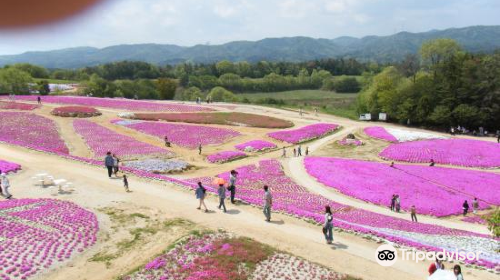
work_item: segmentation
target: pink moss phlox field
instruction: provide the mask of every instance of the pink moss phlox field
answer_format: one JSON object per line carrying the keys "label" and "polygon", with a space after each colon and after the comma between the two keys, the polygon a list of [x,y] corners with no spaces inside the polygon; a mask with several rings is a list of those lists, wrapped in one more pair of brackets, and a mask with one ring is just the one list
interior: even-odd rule
{"label": "pink moss phlox field", "polygon": [[477,140],[461,139],[452,139],[444,140],[438,139],[436,140],[428,140],[408,142],[396,144],[392,144],[381,152],[380,156],[385,159],[390,160],[418,163],[428,163],[432,159],[439,164],[444,164],[468,167],[493,168],[500,167],[500,145],[496,143]]}
{"label": "pink moss phlox field", "polygon": [[97,157],[104,157],[108,151],[114,153],[119,157],[129,158],[140,155],[163,155],[168,156],[174,154],[169,151],[137,140],[129,136],[120,134],[93,122],[85,120],[74,120],[73,125],[75,130],[86,142]]}
{"label": "pink moss phlox field", "polygon": [[33,104],[29,104],[17,102],[9,101],[0,101],[0,109],[7,110],[14,110],[31,111],[39,107],[38,105]]}
{"label": "pink moss phlox field", "polygon": [[[133,111],[149,111],[158,112],[162,111],[173,112],[186,112],[207,111],[211,111],[213,110],[205,107],[171,103],[150,101],[141,101],[119,98],[100,98],[94,97],[72,96],[42,96],[42,103],[52,103],[59,104],[78,105],[96,107],[119,109]],[[30,101],[37,102],[37,96],[15,96],[16,100]]]}
{"label": "pink moss phlox field", "polygon": [[260,151],[268,149],[273,149],[277,147],[277,145],[271,142],[262,140],[253,140],[240,144],[236,145],[235,148],[241,151],[247,151],[245,150],[256,151]]}
{"label": "pink moss phlox field", "polygon": [[222,163],[242,158],[247,156],[246,154],[240,151],[222,151],[211,155],[207,156],[207,160],[212,163]]}
{"label": "pink moss phlox field", "polygon": [[25,279],[36,278],[38,273],[48,270],[57,263],[64,262],[94,244],[99,227],[97,219],[95,215],[71,202],[52,199],[15,199],[17,200],[0,201],[0,236],[5,238],[0,244],[0,279]]}
{"label": "pink moss phlox field", "polygon": [[16,172],[21,169],[21,165],[11,162],[3,160],[0,159],[0,173],[5,173],[7,174],[12,172]]}
{"label": "pink moss phlox field", "polygon": [[57,129],[55,122],[49,119],[32,113],[18,112],[0,112],[0,141],[29,148],[36,150],[59,153],[68,154],[69,150],[64,142],[61,138]]}
{"label": "pink moss phlox field", "polygon": [[284,130],[268,133],[267,135],[272,138],[289,143],[296,144],[307,141],[319,138],[333,132],[339,128],[338,124],[318,123],[319,124],[308,125],[298,129],[288,130]]}
{"label": "pink moss phlox field", "polygon": [[[263,185],[269,185],[273,196],[273,210],[322,223],[324,219],[324,206],[330,205],[334,214],[333,226],[346,230],[352,230],[366,234],[376,235],[390,241],[423,250],[439,251],[443,248],[464,249],[460,243],[453,243],[448,240],[452,235],[455,239],[466,238],[476,238],[490,243],[496,243],[489,236],[427,224],[419,223],[414,223],[407,219],[396,218],[379,214],[337,203],[315,194],[311,193],[305,188],[297,184],[285,175],[279,162],[275,160],[261,160],[258,165],[250,165],[237,168],[238,176],[238,190],[236,198],[256,206],[263,206]],[[491,268],[500,261],[495,259],[496,253],[489,251],[483,252],[485,257],[480,264]],[[206,185],[211,185],[212,178],[207,177],[188,180],[191,184],[201,181]],[[218,175],[228,181],[229,172]],[[445,240],[438,239],[441,235]]]}
{"label": "pink moss phlox field", "polygon": [[487,223],[486,219],[485,221],[481,216],[468,216],[460,219],[462,220],[460,221],[469,222],[467,223],[481,224],[486,225]]}
{"label": "pink moss phlox field", "polygon": [[386,129],[382,127],[374,126],[376,127],[368,127],[364,129],[364,133],[373,138],[379,139],[395,143],[399,141],[393,135],[386,131]]}
{"label": "pink moss phlox field", "polygon": [[[375,204],[389,207],[392,194],[399,194],[402,209],[408,211],[412,205],[416,206],[418,213],[440,217],[462,213],[462,204],[467,198],[470,202],[474,196],[481,200],[480,209],[488,208],[491,204],[500,206],[500,175],[492,173],[425,166],[401,165],[397,164],[392,168],[388,164],[365,161],[335,158],[319,157],[306,157],[305,162],[305,167],[308,173],[324,185],[334,188],[346,195]],[[480,185],[476,182],[485,182]]]}
{"label": "pink moss phlox field", "polygon": [[[240,135],[240,133],[234,130],[223,128],[195,125],[180,124],[164,123],[143,121],[145,122],[136,122],[127,124],[123,126],[160,138],[163,142],[164,137],[167,136],[170,142],[176,145],[190,149],[196,149],[201,142],[201,146],[222,144],[232,138]],[[119,120],[114,120],[113,123],[119,124]]]}

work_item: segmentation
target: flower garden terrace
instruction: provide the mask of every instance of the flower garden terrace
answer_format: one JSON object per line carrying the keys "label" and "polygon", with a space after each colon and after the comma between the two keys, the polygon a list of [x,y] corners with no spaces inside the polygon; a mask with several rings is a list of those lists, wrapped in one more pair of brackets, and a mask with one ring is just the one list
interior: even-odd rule
{"label": "flower garden terrace", "polygon": [[[186,112],[209,111],[214,110],[209,108],[200,106],[180,104],[170,102],[146,101],[141,101],[118,98],[100,98],[94,97],[72,96],[42,96],[42,102],[45,103],[58,104],[77,105],[95,107],[133,111],[146,111],[158,112],[162,111],[175,112]],[[37,96],[22,95],[14,96],[15,100],[37,102]],[[9,97],[0,97],[0,99],[6,99]]]}

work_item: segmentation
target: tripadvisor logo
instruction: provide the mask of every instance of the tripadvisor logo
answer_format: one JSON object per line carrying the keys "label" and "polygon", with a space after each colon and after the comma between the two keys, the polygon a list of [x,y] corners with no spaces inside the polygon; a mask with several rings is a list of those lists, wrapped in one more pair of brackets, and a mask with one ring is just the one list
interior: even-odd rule
{"label": "tripadvisor logo", "polygon": [[[401,260],[406,261],[414,261],[417,263],[423,261],[447,260],[464,261],[479,261],[479,256],[481,252],[467,252],[455,250],[456,251],[450,251],[444,250],[437,252],[427,252],[417,251],[413,249],[401,249]],[[382,266],[392,266],[396,261],[398,257],[398,251],[391,245],[385,244],[378,247],[376,251],[376,258],[377,262]]]}

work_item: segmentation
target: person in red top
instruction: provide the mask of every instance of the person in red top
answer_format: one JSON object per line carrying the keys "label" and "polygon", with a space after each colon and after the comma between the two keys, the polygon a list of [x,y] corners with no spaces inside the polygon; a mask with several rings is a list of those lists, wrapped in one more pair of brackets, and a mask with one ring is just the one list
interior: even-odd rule
{"label": "person in red top", "polygon": [[436,256],[436,261],[430,265],[428,269],[429,275],[432,275],[435,271],[439,269],[444,270],[444,267],[443,262],[444,256],[441,254],[440,254]]}

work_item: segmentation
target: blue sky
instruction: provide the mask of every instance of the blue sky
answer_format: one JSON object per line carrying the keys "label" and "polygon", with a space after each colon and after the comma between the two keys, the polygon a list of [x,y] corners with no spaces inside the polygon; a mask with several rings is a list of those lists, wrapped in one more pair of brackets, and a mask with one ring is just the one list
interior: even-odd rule
{"label": "blue sky", "polygon": [[307,36],[318,38],[334,38],[345,35],[359,37],[370,35],[388,35],[402,31],[416,32],[474,25],[500,25],[500,1],[495,0],[312,0],[109,0],[71,19],[53,24],[30,29],[18,30],[0,30],[0,54],[14,54],[32,50],[47,50],[80,46],[103,47],[118,44],[149,43],[163,43],[189,46],[197,44],[218,44],[236,40],[256,40],[268,37]]}

